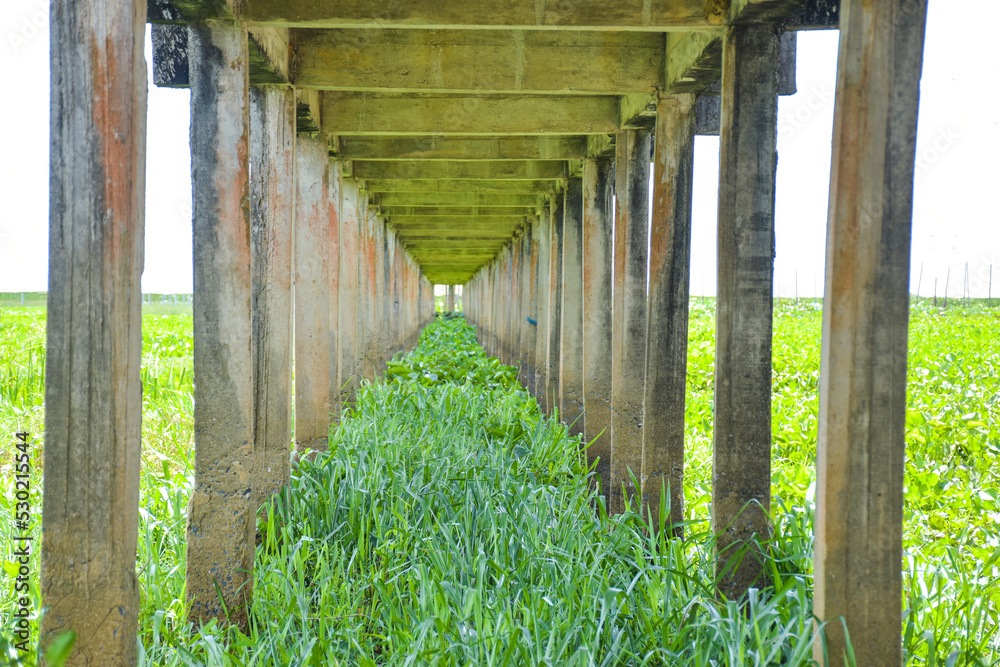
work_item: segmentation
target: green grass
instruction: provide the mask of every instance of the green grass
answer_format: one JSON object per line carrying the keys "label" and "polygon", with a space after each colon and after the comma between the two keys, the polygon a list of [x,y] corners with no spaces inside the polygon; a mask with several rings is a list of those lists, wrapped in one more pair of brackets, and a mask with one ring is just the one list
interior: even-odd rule
{"label": "green grass", "polygon": [[[139,553],[142,662],[149,665],[466,664],[808,664],[811,653],[811,548],[821,310],[817,301],[779,302],[775,311],[773,519],[775,589],[753,595],[745,610],[714,601],[708,512],[710,499],[714,301],[692,300],[687,418],[686,543],[651,538],[634,513],[608,519],[592,497],[579,445],[562,426],[539,414],[533,399],[517,386],[513,370],[485,357],[462,320],[440,320],[426,330],[416,351],[389,364],[384,382],[364,385],[331,440],[330,454],[300,466],[287,493],[269,507],[257,554],[252,624],[248,635],[211,625],[196,631],[187,624],[183,605],[184,515],[193,467],[190,310],[155,314],[144,308],[144,411]],[[997,378],[1000,374],[1000,318],[982,304],[943,311],[918,302],[911,317],[905,525],[905,647],[908,665],[1000,665],[998,561],[997,467],[991,464],[1000,447]],[[0,311],[1,423],[6,434],[22,428],[41,434],[45,313],[20,308]],[[0,439],[0,536],[9,561],[11,444]],[[11,590],[0,588],[0,610],[11,609]],[[40,471],[41,446],[35,446],[34,470]]]}

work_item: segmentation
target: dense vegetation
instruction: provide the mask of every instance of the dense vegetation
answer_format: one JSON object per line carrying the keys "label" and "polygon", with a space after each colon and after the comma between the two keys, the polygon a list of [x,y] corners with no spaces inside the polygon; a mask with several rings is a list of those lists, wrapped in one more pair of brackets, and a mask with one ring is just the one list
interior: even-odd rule
{"label": "dense vegetation", "polygon": [[[534,400],[517,384],[515,371],[484,355],[463,320],[440,320],[425,330],[415,351],[390,363],[381,382],[364,385],[331,439],[330,453],[300,466],[288,491],[268,507],[257,556],[252,626],[248,636],[211,625],[196,631],[187,624],[183,607],[184,513],[192,476],[191,311],[180,306],[146,315],[144,323],[144,456],[138,569],[142,588],[142,664],[388,664],[807,664],[811,655],[811,553],[820,312],[817,302],[777,304],[775,324],[773,517],[777,536],[771,546],[776,589],[753,594],[745,611],[714,599],[708,526],[714,303],[697,299],[692,302],[687,413],[687,542],[652,538],[635,514],[608,518],[594,500],[579,445],[562,426],[539,413]],[[996,593],[1000,563],[999,469],[991,462],[1000,450],[1000,318],[986,307],[945,311],[917,305],[911,319],[904,582],[905,646],[910,664],[1000,665],[1000,594]],[[44,311],[11,308],[0,313],[0,428],[42,433]],[[5,569],[10,569],[11,454],[7,435],[0,446],[0,529]],[[0,589],[0,620],[9,638],[11,586]],[[40,472],[41,446],[35,446],[34,471]]]}

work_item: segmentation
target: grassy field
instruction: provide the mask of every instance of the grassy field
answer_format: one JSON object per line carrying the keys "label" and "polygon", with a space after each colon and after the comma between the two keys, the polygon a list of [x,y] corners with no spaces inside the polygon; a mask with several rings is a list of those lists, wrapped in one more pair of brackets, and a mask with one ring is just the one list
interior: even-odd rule
{"label": "grassy field", "polygon": [[[595,507],[578,447],[562,426],[539,414],[534,401],[517,384],[513,370],[485,357],[462,321],[439,322],[424,333],[417,351],[389,365],[383,382],[363,387],[352,410],[332,435],[330,455],[300,467],[287,494],[270,508],[258,554],[250,635],[210,626],[195,631],[187,624],[183,604],[184,514],[193,466],[190,305],[144,307],[143,379],[144,397],[142,489],[138,569],[142,594],[142,664],[188,665],[389,664],[808,664],[811,653],[811,557],[821,305],[816,301],[780,302],[775,309],[772,510],[776,537],[771,547],[776,588],[753,595],[745,610],[713,600],[708,512],[710,501],[714,301],[692,300],[687,410],[686,509],[690,522],[687,542],[651,539],[634,513],[610,519]],[[944,311],[920,302],[911,315],[904,546],[904,642],[908,665],[1000,665],[1000,512],[997,456],[1000,451],[1000,313],[981,304]],[[8,576],[11,571],[13,433],[22,429],[38,435],[32,454],[36,536],[39,528],[44,339],[44,309],[12,307],[0,310],[0,541]],[[6,583],[0,590],[0,623],[9,639],[13,591]]]}

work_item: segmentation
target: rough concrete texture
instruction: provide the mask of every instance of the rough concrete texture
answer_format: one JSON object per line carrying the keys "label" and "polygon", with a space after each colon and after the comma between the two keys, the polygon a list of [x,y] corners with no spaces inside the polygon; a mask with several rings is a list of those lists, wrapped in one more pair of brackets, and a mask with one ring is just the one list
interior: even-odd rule
{"label": "rough concrete texture", "polygon": [[776,63],[779,50],[779,30],[771,24],[736,26],[727,30],[723,53],[721,161],[718,218],[718,281],[713,448],[713,489],[712,526],[717,538],[719,586],[725,597],[736,598],[752,586],[761,587],[770,583],[760,555],[750,540],[755,537],[763,541],[770,537],[769,515],[771,474],[771,358],[776,151],[777,75]]}
{"label": "rough concrete texture", "polygon": [[553,200],[550,210],[551,225],[550,230],[549,270],[548,281],[550,296],[548,304],[548,337],[546,349],[547,368],[545,394],[549,413],[555,415],[558,411],[560,367],[561,361],[559,345],[561,340],[562,256],[564,223],[563,216],[564,203],[562,197],[556,196]]}
{"label": "rough concrete texture", "polygon": [[663,516],[664,526],[674,525],[673,535],[682,536],[683,502],[684,435],[689,295],[691,215],[694,148],[694,94],[659,96],[655,137],[652,216],[649,264],[649,310],[648,314],[642,460],[642,501],[655,527],[659,526],[661,497],[664,489],[669,489],[669,516]]}
{"label": "rough concrete texture", "polygon": [[628,501],[634,508],[639,501],[637,484],[641,478],[643,411],[647,315],[646,290],[647,277],[648,203],[651,138],[647,130],[622,130],[617,134],[616,153],[616,203],[612,356],[611,475],[609,494],[609,512],[622,513]]}
{"label": "rough concrete texture", "polygon": [[292,235],[295,188],[295,95],[290,89],[253,87],[250,91],[251,211],[252,346],[254,377],[254,445],[253,508],[257,508],[289,482],[289,452],[291,439],[292,255]]}
{"label": "rough concrete texture", "polygon": [[583,171],[583,304],[583,375],[584,427],[586,441],[593,441],[587,451],[588,463],[593,464],[595,459],[599,459],[595,471],[601,479],[601,493],[607,500],[610,486],[611,440],[611,402],[612,380],[611,366],[607,361],[612,358],[612,241],[614,214],[612,210],[613,162],[610,158],[585,160]]}
{"label": "rough concrete texture", "polygon": [[358,288],[359,266],[358,225],[358,206],[359,192],[357,182],[346,178],[342,180],[340,193],[339,268],[339,307],[338,330],[339,352],[339,379],[338,384],[343,394],[343,402],[350,401],[358,385],[359,379],[356,372],[358,348],[357,339]]}
{"label": "rough concrete texture", "polygon": [[323,142],[304,136],[298,138],[296,153],[295,256],[294,268],[295,290],[295,445],[297,451],[326,449],[330,423],[330,342],[329,338],[330,278],[330,211],[327,149]]}
{"label": "rough concrete texture", "polygon": [[138,600],[135,570],[139,496],[141,392],[141,303],[140,274],[143,266],[146,78],[143,50],[145,2],[53,3],[51,14],[51,153],[49,215],[49,273],[46,360],[43,520],[41,551],[41,596],[48,609],[40,625],[42,648],[68,629],[77,632],[76,648],[66,665],[135,664]]}
{"label": "rough concrete texture", "polygon": [[916,127],[927,1],[894,0],[880,3],[845,0],[842,5],[841,53],[833,141],[833,165],[821,361],[816,509],[815,613],[827,626],[828,663],[817,646],[813,656],[820,664],[841,665],[847,646],[838,619],[845,619],[858,665],[903,665],[901,648],[903,491],[905,443],[909,263]]}
{"label": "rough concrete texture", "polygon": [[[536,281],[538,298],[537,305],[536,358],[535,381],[536,392],[535,396],[541,410],[548,413],[549,403],[545,394],[548,383],[548,360],[549,320],[548,313],[551,296],[549,281],[551,257],[551,218],[547,212],[538,218],[537,226],[539,230],[538,269]],[[489,294],[484,297],[489,300]]]}
{"label": "rough concrete texture", "polygon": [[572,435],[582,434],[584,429],[583,410],[583,252],[583,187],[581,178],[575,177],[569,179],[565,193],[563,222],[562,285],[562,320],[560,344],[561,363],[559,390],[561,420],[567,424]]}
{"label": "rough concrete texture", "polygon": [[228,619],[245,629],[253,578],[255,514],[251,506],[253,457],[253,382],[251,309],[247,42],[246,31],[225,22],[208,22],[190,26],[191,80],[191,135],[192,157],[194,268],[195,487],[188,506],[186,596],[190,606],[189,619],[199,625],[213,618],[224,624]]}

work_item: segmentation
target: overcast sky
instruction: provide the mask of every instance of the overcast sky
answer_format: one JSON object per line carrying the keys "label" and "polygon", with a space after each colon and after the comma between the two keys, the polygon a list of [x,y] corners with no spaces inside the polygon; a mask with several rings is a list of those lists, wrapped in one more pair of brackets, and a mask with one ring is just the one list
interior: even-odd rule
{"label": "overcast sky", "polygon": [[[996,86],[1000,57],[992,27],[1000,23],[1000,3],[977,0],[930,0],[918,137],[918,172],[915,190],[911,291],[925,295],[942,294],[950,266],[949,295],[961,295],[967,261],[973,296],[986,296],[991,264],[996,277],[993,296],[1000,294],[1000,208],[994,196],[1000,186],[1000,87]],[[48,0],[8,0],[0,4],[0,71],[5,72],[4,93],[0,108],[0,291],[41,291],[46,289],[48,182]],[[838,34],[834,32],[798,33],[798,94],[780,99],[776,231],[775,294],[781,296],[801,296],[820,295],[822,288]],[[190,163],[188,148],[188,92],[156,88],[150,84],[147,158],[146,258],[142,290],[150,292],[190,292],[192,281]],[[719,143],[715,137],[699,137],[696,142],[691,288],[694,294],[715,295],[715,237]]]}

